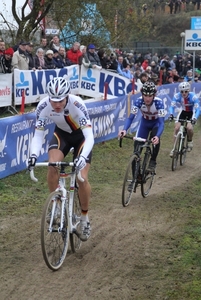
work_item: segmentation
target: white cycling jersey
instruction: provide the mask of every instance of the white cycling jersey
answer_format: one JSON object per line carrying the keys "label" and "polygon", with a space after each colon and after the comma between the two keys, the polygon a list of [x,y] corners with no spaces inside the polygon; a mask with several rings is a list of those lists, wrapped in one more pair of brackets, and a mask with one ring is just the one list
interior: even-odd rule
{"label": "white cycling jersey", "polygon": [[67,103],[63,111],[59,113],[55,112],[51,105],[48,97],[46,97],[40,101],[37,107],[36,112],[36,128],[34,136],[32,140],[31,147],[31,154],[35,154],[38,157],[42,145],[45,127],[48,119],[52,120],[60,129],[71,134],[72,133],[79,129],[81,129],[85,138],[84,146],[82,151],[82,155],[87,158],[93,147],[94,143],[94,139],[92,130],[91,123],[88,112],[86,106],[81,98],[75,95],[69,94]]}

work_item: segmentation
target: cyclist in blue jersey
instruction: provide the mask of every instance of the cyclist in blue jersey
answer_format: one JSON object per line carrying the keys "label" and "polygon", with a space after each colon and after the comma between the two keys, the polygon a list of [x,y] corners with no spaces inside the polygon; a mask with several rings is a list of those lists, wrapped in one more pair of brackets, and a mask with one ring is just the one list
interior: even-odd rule
{"label": "cyclist in blue jersey", "polygon": [[[119,132],[118,136],[121,138],[126,135],[127,131],[131,125],[131,124],[137,115],[138,111],[141,111],[142,116],[140,122],[137,132],[135,136],[147,139],[150,133],[150,137],[154,146],[153,148],[153,152],[148,168],[150,171],[154,171],[156,166],[156,159],[159,152],[160,146],[160,136],[162,135],[164,128],[164,121],[165,113],[163,100],[156,96],[156,92],[157,92],[155,84],[150,81],[146,81],[143,85],[141,89],[142,96],[136,99],[133,104],[130,115],[126,120],[124,127],[124,129]],[[134,151],[136,146],[139,142],[135,141],[134,144]]]}
{"label": "cyclist in blue jersey", "polygon": [[[195,93],[194,92],[190,92],[190,83],[188,82],[181,82],[178,87],[179,88],[179,92],[175,94],[172,100],[169,110],[170,115],[169,120],[173,120],[174,116],[174,112],[175,108],[179,105],[180,110],[177,116],[175,124],[174,133],[174,141],[177,134],[180,128],[181,124],[182,123],[178,122],[179,119],[183,119],[192,120],[190,121],[192,122],[187,124],[187,133],[188,149],[189,153],[192,150],[193,146],[193,125],[195,125],[200,113],[200,107],[199,100]],[[173,148],[170,153],[170,157],[174,156],[173,155]]]}

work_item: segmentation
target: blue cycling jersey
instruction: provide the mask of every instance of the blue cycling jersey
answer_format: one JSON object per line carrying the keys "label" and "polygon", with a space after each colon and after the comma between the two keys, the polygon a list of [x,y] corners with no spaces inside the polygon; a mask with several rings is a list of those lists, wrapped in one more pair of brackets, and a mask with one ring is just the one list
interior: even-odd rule
{"label": "blue cycling jersey", "polygon": [[176,108],[178,103],[181,109],[180,110],[181,113],[181,110],[187,112],[191,112],[193,113],[192,118],[193,119],[195,118],[196,120],[199,116],[200,112],[200,105],[199,100],[195,93],[193,92],[189,92],[187,96],[187,97],[184,98],[182,94],[179,92],[175,94],[172,100],[171,105],[169,109],[169,113],[173,115],[174,115],[175,106]]}
{"label": "blue cycling jersey", "polygon": [[156,136],[160,137],[164,129],[164,119],[165,115],[164,104],[161,98],[155,97],[151,106],[146,106],[144,102],[143,97],[141,96],[135,100],[133,106],[131,110],[131,113],[127,119],[124,128],[127,131],[134,119],[137,115],[138,111],[140,110],[142,114],[142,119],[140,123],[140,128],[139,126],[138,132],[143,130],[143,136],[139,136],[147,138],[149,131],[156,127],[158,127]]}

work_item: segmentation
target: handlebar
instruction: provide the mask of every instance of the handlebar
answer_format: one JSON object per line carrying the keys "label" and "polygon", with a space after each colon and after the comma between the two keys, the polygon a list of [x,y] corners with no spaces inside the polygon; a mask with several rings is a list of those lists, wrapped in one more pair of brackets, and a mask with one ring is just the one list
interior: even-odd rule
{"label": "handlebar", "polygon": [[147,143],[145,142],[149,143],[153,143],[152,142],[151,140],[139,137],[134,137],[136,136],[133,137],[125,135],[125,136],[120,137],[119,142],[119,147],[122,147],[122,144],[123,138],[133,139],[131,140]]}
{"label": "handlebar", "polygon": [[[39,162],[35,164],[36,167],[40,167],[41,166],[46,167],[50,166],[57,167],[69,167],[67,166],[74,167],[75,165],[75,163],[73,162]],[[32,181],[37,182],[38,182],[38,179],[35,177],[34,172],[34,168],[30,170],[30,177]],[[81,175],[81,174],[80,170],[77,174],[78,179],[82,182],[84,182],[84,180]]]}

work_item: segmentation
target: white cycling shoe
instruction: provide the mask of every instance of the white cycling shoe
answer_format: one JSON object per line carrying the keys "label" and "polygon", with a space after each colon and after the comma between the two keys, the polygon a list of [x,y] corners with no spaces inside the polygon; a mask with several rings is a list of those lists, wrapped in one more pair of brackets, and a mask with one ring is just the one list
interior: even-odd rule
{"label": "white cycling shoe", "polygon": [[90,236],[91,232],[91,229],[90,222],[85,221],[81,220],[80,223],[80,240],[84,242],[85,241],[87,241]]}
{"label": "white cycling shoe", "polygon": [[193,141],[189,141],[191,142],[188,142],[187,147],[188,145],[187,151],[190,152],[192,150],[193,146]]}

